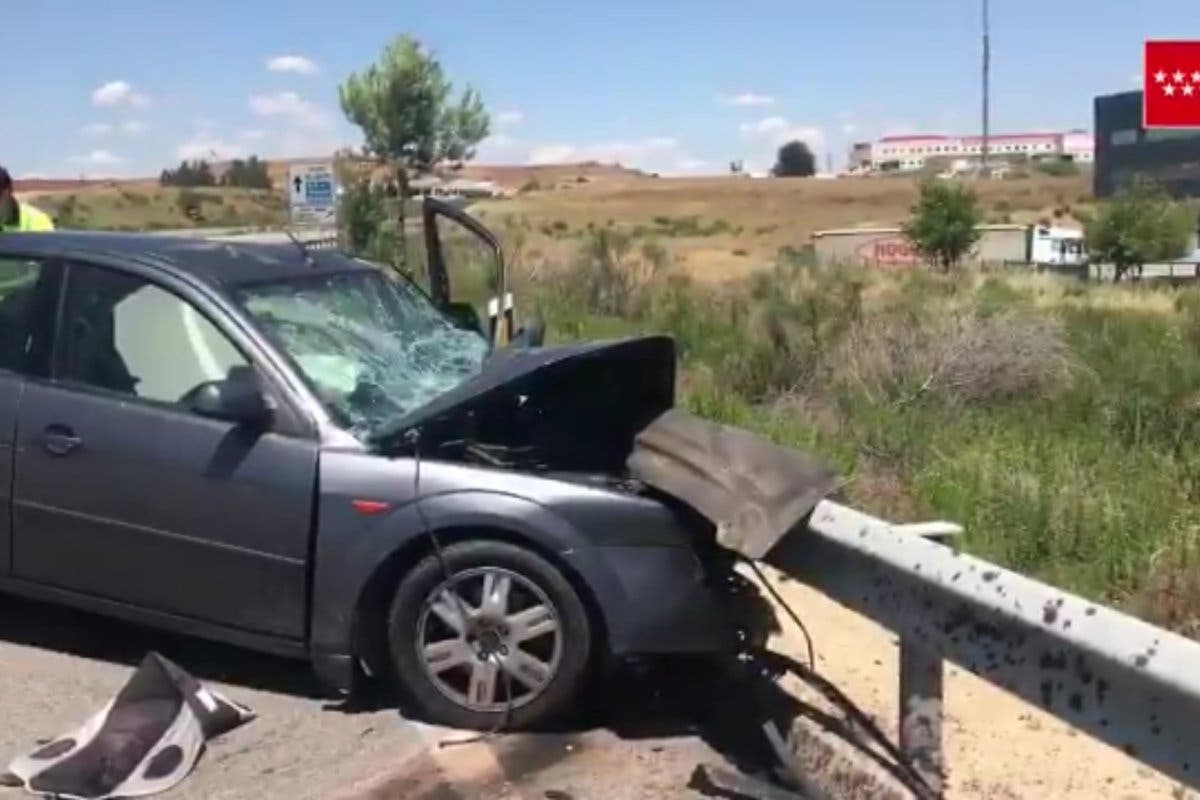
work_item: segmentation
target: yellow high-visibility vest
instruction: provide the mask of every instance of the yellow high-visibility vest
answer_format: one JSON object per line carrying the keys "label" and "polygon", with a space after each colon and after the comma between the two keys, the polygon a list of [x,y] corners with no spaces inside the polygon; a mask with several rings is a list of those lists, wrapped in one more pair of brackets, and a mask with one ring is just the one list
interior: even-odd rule
{"label": "yellow high-visibility vest", "polygon": [[51,217],[39,209],[27,203],[17,203],[18,218],[16,226],[0,222],[0,232],[38,232],[53,231],[55,227]]}

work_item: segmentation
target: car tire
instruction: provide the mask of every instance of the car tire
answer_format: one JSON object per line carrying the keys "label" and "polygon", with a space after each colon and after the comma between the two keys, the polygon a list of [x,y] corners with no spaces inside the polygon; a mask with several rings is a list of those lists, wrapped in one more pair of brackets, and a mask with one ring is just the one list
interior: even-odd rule
{"label": "car tire", "polygon": [[434,553],[421,560],[401,579],[388,614],[388,646],[399,689],[423,717],[436,724],[473,730],[526,729],[558,714],[572,701],[587,671],[591,656],[592,636],[587,610],[574,588],[558,568],[528,549],[497,541],[469,540],[444,547],[441,560]]}

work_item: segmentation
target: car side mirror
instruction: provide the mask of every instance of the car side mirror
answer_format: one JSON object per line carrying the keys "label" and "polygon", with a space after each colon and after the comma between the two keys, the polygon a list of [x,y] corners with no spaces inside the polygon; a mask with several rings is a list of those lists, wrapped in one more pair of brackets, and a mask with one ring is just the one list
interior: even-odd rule
{"label": "car side mirror", "polygon": [[445,313],[461,328],[484,334],[484,330],[477,310],[474,305],[464,302],[454,302],[446,304]]}
{"label": "car side mirror", "polygon": [[263,391],[258,375],[251,366],[235,366],[230,369],[226,378],[203,383],[191,390],[184,398],[186,405],[197,415],[231,422],[249,427],[263,427],[272,419],[274,407]]}

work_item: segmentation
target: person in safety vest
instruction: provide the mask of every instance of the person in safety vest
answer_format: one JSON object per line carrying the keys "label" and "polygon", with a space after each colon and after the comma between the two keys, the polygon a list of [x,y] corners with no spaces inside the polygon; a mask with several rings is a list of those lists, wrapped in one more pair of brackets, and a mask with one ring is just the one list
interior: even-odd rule
{"label": "person in safety vest", "polygon": [[54,224],[49,215],[28,203],[18,202],[14,196],[12,179],[7,170],[0,166],[0,233],[12,231],[54,231]]}

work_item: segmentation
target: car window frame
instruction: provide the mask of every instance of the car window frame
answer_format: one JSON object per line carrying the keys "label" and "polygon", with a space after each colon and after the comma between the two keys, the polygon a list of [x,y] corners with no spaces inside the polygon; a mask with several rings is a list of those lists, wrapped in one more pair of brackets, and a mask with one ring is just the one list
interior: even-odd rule
{"label": "car window frame", "polygon": [[21,379],[44,379],[49,377],[53,357],[54,335],[61,314],[62,290],[65,274],[65,267],[62,258],[50,254],[7,249],[0,252],[0,260],[22,260],[39,262],[39,272],[34,291],[51,295],[52,313],[31,320],[27,331],[31,339],[31,346],[23,364],[14,370],[0,365],[0,374]]}
{"label": "car window frame", "polygon": [[275,402],[276,411],[268,432],[309,440],[317,440],[318,432],[313,420],[299,409],[294,399],[275,376],[275,370],[260,357],[253,343],[236,324],[223,324],[221,317],[230,317],[228,311],[214,306],[211,300],[168,273],[134,263],[127,265],[113,260],[74,255],[67,255],[54,259],[58,264],[58,295],[54,319],[42,325],[50,328],[50,344],[47,350],[47,365],[43,375],[32,377],[62,389],[180,415],[192,419],[205,419],[177,402],[163,401],[116,391],[62,376],[61,347],[63,339],[67,294],[70,289],[72,271],[79,269],[96,269],[115,273],[152,286],[171,295],[188,306],[215,328],[258,373],[265,393]]}

